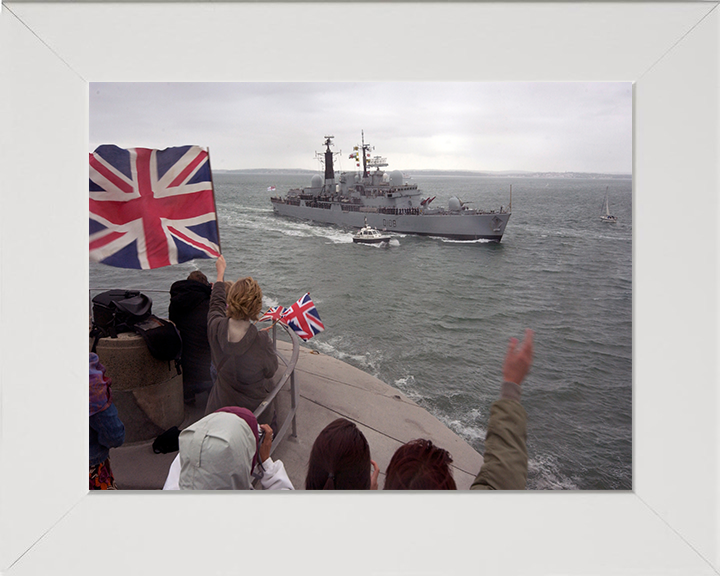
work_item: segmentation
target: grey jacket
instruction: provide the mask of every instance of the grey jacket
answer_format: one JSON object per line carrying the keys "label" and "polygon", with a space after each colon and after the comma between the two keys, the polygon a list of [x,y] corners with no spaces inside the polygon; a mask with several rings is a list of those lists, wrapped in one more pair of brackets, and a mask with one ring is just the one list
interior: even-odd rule
{"label": "grey jacket", "polygon": [[[224,282],[216,282],[213,287],[208,315],[208,338],[211,350],[212,363],[217,372],[217,377],[208,397],[205,414],[209,414],[225,406],[241,406],[254,411],[273,387],[278,361],[272,341],[267,332],[259,332],[252,324],[240,342],[228,342],[228,327],[229,319],[226,315],[226,288]],[[260,419],[263,423],[267,422],[270,415],[267,410]]]}

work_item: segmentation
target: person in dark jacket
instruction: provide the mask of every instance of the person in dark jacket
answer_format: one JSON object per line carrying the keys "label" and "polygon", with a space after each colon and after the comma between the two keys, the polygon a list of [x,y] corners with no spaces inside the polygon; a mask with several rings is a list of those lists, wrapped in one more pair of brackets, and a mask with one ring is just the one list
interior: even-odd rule
{"label": "person in dark jacket", "polygon": [[178,328],[182,341],[181,365],[183,374],[184,401],[190,404],[194,403],[196,394],[210,390],[212,383],[210,368],[211,355],[207,332],[207,320],[212,287],[204,274],[199,271],[193,271],[186,280],[177,281],[171,286],[170,293],[169,318]]}
{"label": "person in dark jacket", "polygon": [[121,446],[125,437],[125,427],[119,418],[117,409],[112,402],[110,388],[111,383],[110,378],[105,375],[105,368],[99,361],[97,354],[90,352],[89,357],[89,490],[113,490],[117,488],[110,465],[109,448]]}

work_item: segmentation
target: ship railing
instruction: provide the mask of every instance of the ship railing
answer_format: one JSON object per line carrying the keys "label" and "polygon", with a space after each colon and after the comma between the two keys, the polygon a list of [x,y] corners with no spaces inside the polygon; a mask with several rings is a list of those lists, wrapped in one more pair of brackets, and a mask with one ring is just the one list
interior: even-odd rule
{"label": "ship railing", "polygon": [[[272,442],[271,455],[281,443],[290,428],[292,438],[297,438],[297,426],[296,415],[299,402],[299,392],[295,376],[295,369],[299,355],[300,347],[300,340],[296,333],[285,324],[279,324],[290,340],[293,347],[288,358],[277,348],[278,335],[277,330],[278,323],[274,323],[266,328],[259,328],[263,330],[270,330],[274,349],[280,365],[284,367],[283,373],[277,383],[253,413],[259,421],[261,415],[271,406],[282,389],[289,383],[290,407],[274,436],[276,440]],[[93,293],[98,293],[110,290],[109,288],[91,288],[89,291],[90,317],[92,321],[92,301]],[[132,289],[144,293],[157,293],[168,295],[169,290],[153,289]]]}

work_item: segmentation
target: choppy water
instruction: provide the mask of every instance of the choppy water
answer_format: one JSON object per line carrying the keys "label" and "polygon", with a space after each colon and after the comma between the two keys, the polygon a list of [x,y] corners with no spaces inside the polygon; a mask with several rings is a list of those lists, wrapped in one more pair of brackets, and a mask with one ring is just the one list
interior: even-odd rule
{"label": "choppy water", "polygon": [[[278,193],[309,183],[309,176],[214,175],[223,252],[228,262],[227,278],[252,275],[263,287],[266,305],[289,305],[309,290],[327,329],[307,345],[358,367],[397,388],[422,405],[482,453],[489,406],[498,396],[502,362],[510,336],[522,337],[525,327],[535,330],[535,362],[524,386],[523,401],[528,413],[529,489],[632,489],[632,189],[630,180],[515,179],[416,175],[412,180],[441,206],[454,194],[478,208],[496,209],[509,203],[509,187],[513,184],[512,215],[501,244],[397,235],[388,247],[353,245],[349,230],[281,218],[273,215],[267,187],[274,184]],[[168,289],[172,282],[199,268],[214,280],[214,261],[201,260],[151,272],[118,270],[90,263],[90,287]],[[599,218],[607,185],[611,210],[619,219],[618,224],[605,224]],[[153,293],[155,314],[165,315],[169,297]]]}

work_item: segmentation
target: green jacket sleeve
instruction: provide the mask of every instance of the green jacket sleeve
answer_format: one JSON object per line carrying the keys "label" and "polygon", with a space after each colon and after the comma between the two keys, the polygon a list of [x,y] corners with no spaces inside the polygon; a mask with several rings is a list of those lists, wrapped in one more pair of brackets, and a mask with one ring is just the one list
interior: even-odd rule
{"label": "green jacket sleeve", "polygon": [[[527,481],[528,461],[526,441],[527,433],[527,415],[519,400],[519,385],[516,399],[504,392],[501,398],[492,405],[485,444],[484,464],[479,472],[470,489],[503,490],[525,490]],[[509,384],[505,382],[504,389]]]}

